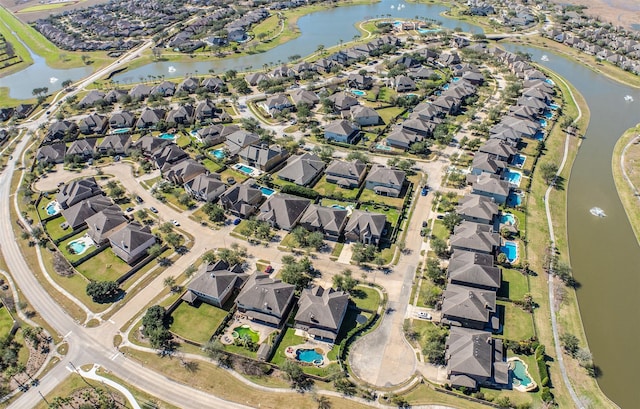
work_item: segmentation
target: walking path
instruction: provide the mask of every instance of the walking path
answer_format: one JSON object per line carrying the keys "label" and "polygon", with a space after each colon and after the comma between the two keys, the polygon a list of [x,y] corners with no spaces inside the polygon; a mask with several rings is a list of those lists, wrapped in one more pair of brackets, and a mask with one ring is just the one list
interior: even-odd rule
{"label": "walking path", "polygon": [[95,364],[90,371],[79,370],[78,373],[82,376],[89,379],[96,380],[113,388],[117,390],[123,394],[129,402],[133,409],[142,409],[136,400],[131,392],[126,388],[120,384],[110,379],[101,376],[96,373],[96,371],[99,367],[99,365]]}
{"label": "walking path", "polygon": [[621,154],[620,159],[620,167],[622,171],[624,178],[629,185],[632,191],[638,198],[640,201],[640,196],[637,195],[638,191],[629,177],[626,170],[625,163],[625,155],[629,147],[640,139],[640,136],[636,136],[629,141],[625,146]]}
{"label": "walking path", "polygon": [[[569,379],[566,368],[559,338],[557,320],[555,308],[554,280],[553,269],[553,263],[551,263],[549,268],[548,281],[548,290],[552,328],[555,350],[563,380],[576,407],[580,408],[584,407],[573,387]],[[555,185],[557,179],[562,172],[567,160],[571,135],[567,132],[565,138],[565,143],[562,161],[554,178],[545,193],[544,199],[546,215],[551,243],[551,246],[554,250],[556,241],[554,232],[550,207],[550,195]],[[578,115],[574,122],[576,125],[582,116],[582,112],[568,84],[562,78],[561,80],[568,90],[571,98],[575,103],[578,110]]]}

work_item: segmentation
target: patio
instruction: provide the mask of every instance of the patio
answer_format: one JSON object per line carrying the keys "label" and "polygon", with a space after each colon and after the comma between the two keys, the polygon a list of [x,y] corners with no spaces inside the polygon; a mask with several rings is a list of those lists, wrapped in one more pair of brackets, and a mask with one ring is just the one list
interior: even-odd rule
{"label": "patio", "polygon": [[267,340],[271,333],[277,331],[277,328],[258,323],[251,320],[242,313],[236,312],[232,320],[229,322],[227,327],[220,337],[221,342],[226,345],[232,345],[235,339],[233,335],[234,330],[238,327],[246,326],[253,331],[259,333],[259,339],[257,344],[262,344]]}

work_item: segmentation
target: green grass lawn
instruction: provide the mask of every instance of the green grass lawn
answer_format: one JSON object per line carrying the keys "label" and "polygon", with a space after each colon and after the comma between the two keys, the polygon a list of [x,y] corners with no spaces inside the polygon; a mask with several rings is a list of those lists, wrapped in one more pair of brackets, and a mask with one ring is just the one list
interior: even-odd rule
{"label": "green grass lawn", "polygon": [[401,210],[404,200],[402,196],[397,198],[382,196],[377,194],[372,190],[364,188],[359,198],[359,203],[367,203],[369,202],[374,203],[378,203],[384,206],[394,207]]}
{"label": "green grass lawn", "polygon": [[418,300],[416,306],[421,307],[430,307],[432,306],[427,304],[427,300],[435,298],[435,294],[441,294],[443,290],[436,286],[428,279],[423,279],[419,291]]}
{"label": "green grass lawn", "polygon": [[525,294],[529,292],[528,284],[526,276],[514,269],[502,269],[502,280],[501,287],[498,292],[499,296],[508,298],[514,300],[522,300]]}
{"label": "green grass lawn", "polygon": [[329,207],[333,205],[337,205],[347,208],[345,207],[351,206],[354,208],[356,207],[356,203],[354,202],[343,201],[334,199],[326,198],[324,198],[318,203],[322,206]]}
{"label": "green grass lawn", "polygon": [[385,205],[373,204],[364,204],[359,207],[359,210],[368,211],[372,213],[377,213],[386,215],[387,220],[391,225],[391,230],[397,225],[400,215],[400,211],[394,207],[390,207]]}
{"label": "green grass lawn", "polygon": [[221,179],[223,182],[227,182],[228,177],[232,177],[237,183],[241,183],[245,181],[248,177],[246,174],[239,172],[230,168],[228,168],[221,172],[220,171]]}
{"label": "green grass lawn", "polygon": [[399,115],[404,111],[404,108],[394,106],[394,107],[383,108],[379,109],[376,110],[386,125],[387,124],[388,124]]}
{"label": "green grass lawn", "polygon": [[498,305],[503,305],[505,310],[504,325],[504,329],[503,334],[506,339],[515,340],[521,340],[528,339],[534,335],[534,330],[533,326],[532,315],[520,308],[520,307],[508,302],[498,302]]}
{"label": "green grass lawn", "polygon": [[287,233],[280,243],[280,246],[284,247],[288,249],[292,248],[290,249],[297,248],[297,242],[296,242],[294,237],[291,233]]}
{"label": "green grass lawn", "polygon": [[110,281],[115,280],[131,269],[131,267],[116,255],[111,248],[108,248],[76,267],[76,270],[88,279],[98,281]]}
{"label": "green grass lawn", "polygon": [[59,217],[49,221],[45,223],[45,228],[48,234],[52,240],[57,240],[67,234],[71,233],[71,228],[67,226],[67,229],[63,229],[61,226],[65,221],[64,217]]}
{"label": "green grass lawn", "polygon": [[333,197],[342,198],[346,200],[355,200],[357,196],[359,190],[358,188],[348,189],[342,188],[336,184],[327,182],[326,180],[326,176],[323,176],[316,184],[314,187],[314,190],[323,196],[329,196]]}
{"label": "green grass lawn", "polygon": [[286,332],[276,350],[271,361],[273,364],[280,365],[285,362],[287,358],[285,354],[286,348],[295,345],[302,344],[305,342],[305,338],[295,335],[295,329],[287,327],[283,328]]}
{"label": "green grass lawn", "polygon": [[202,163],[205,167],[208,170],[213,173],[215,173],[219,171],[224,167],[222,164],[215,161],[207,158],[202,161]]}
{"label": "green grass lawn", "polygon": [[437,219],[435,220],[434,221],[432,231],[432,235],[446,241],[449,238],[450,234],[449,230],[445,227],[442,221],[438,219]]}
{"label": "green grass lawn", "polygon": [[205,303],[201,303],[197,308],[185,302],[182,302],[171,315],[173,321],[169,330],[186,339],[204,344],[209,340],[211,336],[217,329],[228,312]]}
{"label": "green grass lawn", "polygon": [[81,254],[72,254],[68,247],[69,243],[82,237],[87,233],[84,230],[80,232],[60,243],[58,247],[61,252],[68,261],[74,262],[85,256],[89,253],[93,252],[96,248],[93,246],[89,247]]}
{"label": "green grass lawn", "polygon": [[8,335],[10,331],[13,326],[13,320],[7,308],[3,306],[4,307],[0,307],[0,337],[4,338]]}
{"label": "green grass lawn", "polygon": [[157,177],[141,181],[140,183],[146,190],[150,190],[158,181],[162,179],[161,175]]}
{"label": "green grass lawn", "polygon": [[350,298],[355,304],[358,308],[367,310],[376,311],[381,302],[380,296],[376,288],[360,285],[350,292]]}

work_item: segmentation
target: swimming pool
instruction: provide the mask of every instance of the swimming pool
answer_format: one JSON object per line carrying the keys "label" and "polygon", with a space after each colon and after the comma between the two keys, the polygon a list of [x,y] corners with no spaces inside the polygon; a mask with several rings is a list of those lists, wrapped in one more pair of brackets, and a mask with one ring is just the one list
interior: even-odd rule
{"label": "swimming pool", "polygon": [[547,122],[546,119],[540,119],[539,122],[540,124],[543,128],[547,126]]}
{"label": "swimming pool", "polygon": [[458,77],[453,77],[452,80],[452,82],[456,82],[460,80],[462,78]]}
{"label": "swimming pool", "polygon": [[418,31],[420,34],[424,34],[436,32],[440,31],[442,29],[418,29]]}
{"label": "swimming pool", "polygon": [[331,208],[334,208],[343,210],[347,209],[344,206],[336,204],[331,205]]}
{"label": "swimming pool", "polygon": [[254,169],[250,167],[245,165],[237,164],[236,166],[235,164],[235,169],[239,171],[248,175],[250,175],[253,173]]}
{"label": "swimming pool", "polygon": [[87,249],[89,247],[94,243],[89,237],[84,236],[80,238],[72,241],[68,243],[67,247],[70,249],[73,254],[79,255],[84,253]]}
{"label": "swimming pool", "polygon": [[513,214],[509,213],[505,213],[501,215],[499,221],[502,224],[515,225],[516,221],[515,217]]}
{"label": "swimming pool", "polygon": [[510,378],[513,388],[521,392],[527,392],[535,389],[537,386],[535,382],[531,377],[528,371],[527,365],[519,358],[509,358],[509,374]]}
{"label": "swimming pool", "polygon": [[260,186],[259,189],[261,191],[264,196],[268,197],[274,194],[275,192],[274,190],[266,187]]}
{"label": "swimming pool", "polygon": [[549,106],[550,109],[552,110],[556,110],[560,108],[560,105],[554,103],[550,103]]}
{"label": "swimming pool", "polygon": [[379,144],[381,143],[377,144],[376,144],[375,148],[379,150],[390,151],[393,149],[391,147],[384,144]]}
{"label": "swimming pool", "polygon": [[544,80],[546,81],[545,82],[549,83],[547,84],[555,85],[555,83],[552,79],[548,78]]}
{"label": "swimming pool", "polygon": [[61,210],[61,208],[57,201],[51,201],[46,207],[46,213],[50,216],[52,216],[58,214]]}
{"label": "swimming pool", "polygon": [[508,170],[505,174],[505,179],[509,181],[509,183],[515,186],[520,186],[522,175],[520,172]]}
{"label": "swimming pool", "polygon": [[526,156],[520,154],[516,154],[513,158],[511,164],[519,168],[522,168],[526,160]]}
{"label": "swimming pool", "polygon": [[167,133],[164,133],[159,136],[160,139],[173,140],[175,139],[175,135]]}
{"label": "swimming pool", "polygon": [[130,132],[130,128],[120,128],[122,129],[117,129],[112,132],[114,134],[120,134]]}
{"label": "swimming pool", "polygon": [[553,116],[553,112],[552,112],[549,110],[545,110],[544,115],[545,118],[547,119],[551,119]]}
{"label": "swimming pool", "polygon": [[510,241],[506,241],[502,247],[501,245],[500,251],[506,255],[507,259],[510,263],[512,263],[518,259],[518,246],[517,242]]}
{"label": "swimming pool", "polygon": [[259,339],[259,333],[253,330],[247,325],[239,326],[233,329],[232,336],[235,338],[243,338],[248,337],[253,343],[258,343]]}
{"label": "swimming pool", "polygon": [[534,136],[534,140],[535,139],[539,141],[544,139],[544,134],[543,132],[539,130],[539,132],[538,130]]}
{"label": "swimming pool", "polygon": [[318,365],[322,364],[324,360],[324,356],[313,349],[298,349],[296,352],[296,359],[302,362],[313,363]]}
{"label": "swimming pool", "polygon": [[442,87],[443,90],[448,90],[449,88],[449,84],[447,84],[445,83]]}
{"label": "swimming pool", "polygon": [[363,96],[367,93],[366,92],[359,90],[351,89],[353,90],[349,91],[355,95],[359,96]]}
{"label": "swimming pool", "polygon": [[224,159],[226,156],[224,149],[219,148],[221,149],[216,149],[209,152],[212,155],[217,159],[220,160]]}
{"label": "swimming pool", "polygon": [[513,207],[520,206],[522,202],[522,195],[515,192],[511,192],[507,198],[506,202],[507,206]]}

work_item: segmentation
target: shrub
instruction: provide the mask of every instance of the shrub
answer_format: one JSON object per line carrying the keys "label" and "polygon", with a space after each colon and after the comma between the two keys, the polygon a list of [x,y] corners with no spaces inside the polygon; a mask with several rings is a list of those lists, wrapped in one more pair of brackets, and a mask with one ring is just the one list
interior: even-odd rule
{"label": "shrub", "polygon": [[282,193],[286,193],[308,198],[314,200],[320,195],[312,189],[296,185],[285,185],[282,190]]}

